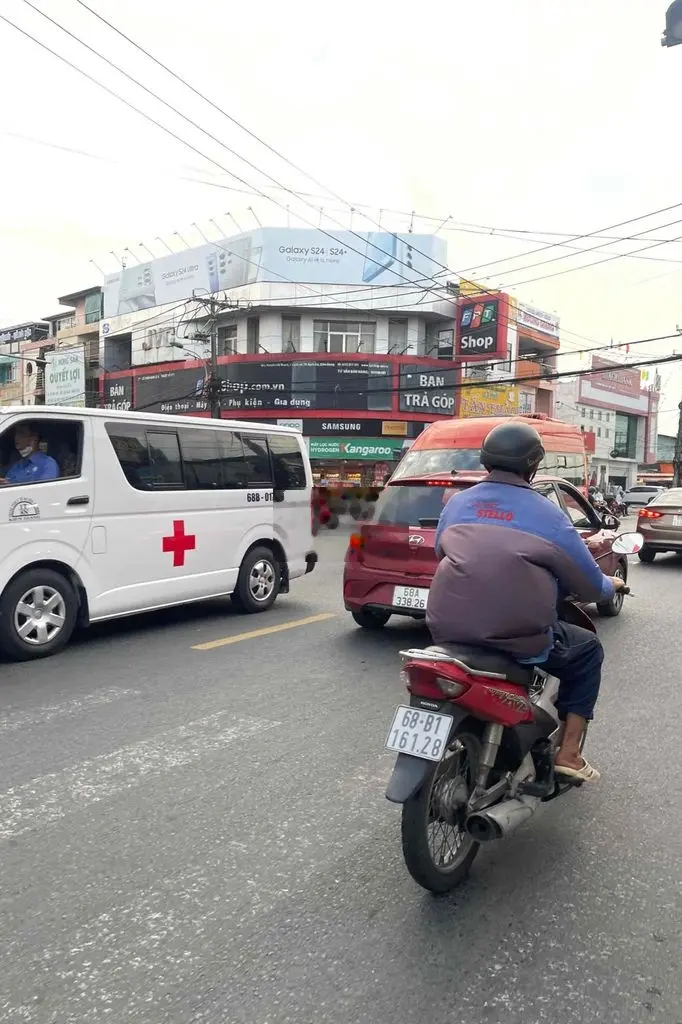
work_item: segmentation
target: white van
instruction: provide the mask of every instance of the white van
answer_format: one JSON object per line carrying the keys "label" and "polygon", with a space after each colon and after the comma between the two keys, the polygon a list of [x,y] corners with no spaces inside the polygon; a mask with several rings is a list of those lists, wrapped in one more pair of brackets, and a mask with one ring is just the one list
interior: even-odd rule
{"label": "white van", "polygon": [[[0,413],[0,650],[18,661],[51,655],[66,644],[76,626],[224,595],[245,612],[263,612],[289,587],[290,581],[313,570],[318,557],[314,551],[311,468],[302,435],[290,428],[253,423],[102,410],[53,407],[4,407]],[[38,452],[29,455],[26,434],[39,440]],[[21,459],[14,444],[17,427],[25,458]]]}

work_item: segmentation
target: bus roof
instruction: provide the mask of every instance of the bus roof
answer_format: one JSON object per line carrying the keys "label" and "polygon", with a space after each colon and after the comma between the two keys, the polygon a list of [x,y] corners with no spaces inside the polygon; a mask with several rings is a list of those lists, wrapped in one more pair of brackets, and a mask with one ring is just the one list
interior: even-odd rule
{"label": "bus roof", "polygon": [[542,438],[546,448],[556,451],[559,444],[564,451],[584,451],[584,440],[580,427],[538,414],[495,417],[479,417],[446,419],[432,423],[416,438],[410,450],[454,448],[479,448],[487,433],[495,427],[508,422],[524,422],[534,427]]}

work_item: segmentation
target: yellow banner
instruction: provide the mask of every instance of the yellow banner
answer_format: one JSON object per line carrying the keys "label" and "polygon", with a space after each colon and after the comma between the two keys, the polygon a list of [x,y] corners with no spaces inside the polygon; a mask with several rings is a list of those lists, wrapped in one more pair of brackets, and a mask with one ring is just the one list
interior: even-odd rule
{"label": "yellow banner", "polygon": [[471,417],[496,416],[517,414],[519,410],[519,388],[510,386],[498,385],[483,387],[463,387],[461,390],[460,417]]}
{"label": "yellow banner", "polygon": [[407,437],[407,421],[382,421],[382,436]]}
{"label": "yellow banner", "polygon": [[494,294],[498,293],[499,289],[489,288],[482,284],[463,278],[459,281],[459,293],[461,297],[468,297],[489,294]]}

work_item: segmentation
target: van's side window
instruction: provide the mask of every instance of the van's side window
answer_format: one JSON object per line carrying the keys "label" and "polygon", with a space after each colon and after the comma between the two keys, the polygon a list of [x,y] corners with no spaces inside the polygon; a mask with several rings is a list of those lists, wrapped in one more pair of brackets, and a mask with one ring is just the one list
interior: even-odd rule
{"label": "van's side window", "polygon": [[171,431],[145,431],[143,426],[112,423],[106,426],[107,432],[122,469],[130,486],[140,490],[163,489],[177,489],[183,487],[182,465],[177,434]]}
{"label": "van's side window", "polygon": [[183,486],[183,475],[178,438],[176,432],[156,431],[147,431],[147,438],[152,476],[152,486],[156,488],[164,488],[169,486],[173,488]]}
{"label": "van's side window", "polygon": [[273,485],[270,457],[265,435],[254,435],[242,434],[244,452],[248,473],[247,487],[264,487]]}
{"label": "van's side window", "polygon": [[297,438],[290,435],[278,434],[270,434],[267,438],[271,456],[275,488],[283,490],[304,490],[306,486],[305,464]]}
{"label": "van's side window", "polygon": [[218,445],[215,431],[208,429],[181,429],[179,433],[186,488],[194,490],[216,490],[223,487],[221,461],[221,455]]}
{"label": "van's side window", "polygon": [[[42,483],[57,479],[76,478],[81,474],[83,439],[83,425],[80,421],[55,419],[37,416],[16,421],[0,436],[0,477],[10,485],[21,485]],[[22,457],[17,448],[18,443],[24,451],[35,445],[34,454]]]}
{"label": "van's side window", "polygon": [[221,430],[217,431],[218,443],[222,461],[223,489],[243,489],[249,486],[249,467],[245,459],[242,438],[240,434],[229,430]]}

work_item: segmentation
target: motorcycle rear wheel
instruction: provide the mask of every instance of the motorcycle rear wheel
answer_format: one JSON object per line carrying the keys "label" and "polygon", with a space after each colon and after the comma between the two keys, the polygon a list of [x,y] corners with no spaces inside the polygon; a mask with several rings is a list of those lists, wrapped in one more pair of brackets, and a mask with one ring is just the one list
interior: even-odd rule
{"label": "motorcycle rear wheel", "polygon": [[465,828],[466,805],[474,786],[481,748],[479,739],[471,733],[461,732],[454,737],[458,742],[456,751],[448,750],[442,761],[434,765],[418,793],[402,806],[402,846],[405,863],[413,879],[425,889],[437,895],[449,893],[465,879],[478,852],[479,844],[470,837]]}

